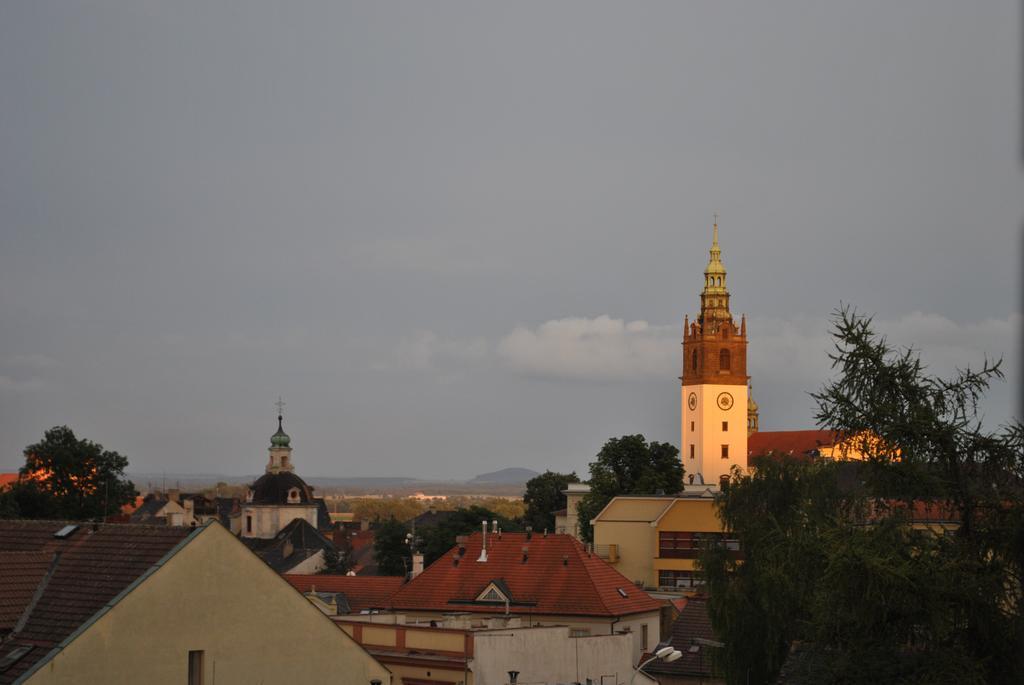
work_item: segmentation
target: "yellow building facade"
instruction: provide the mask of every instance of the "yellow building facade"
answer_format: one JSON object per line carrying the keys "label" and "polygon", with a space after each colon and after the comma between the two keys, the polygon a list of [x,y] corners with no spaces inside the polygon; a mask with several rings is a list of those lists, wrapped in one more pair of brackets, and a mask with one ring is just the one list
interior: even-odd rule
{"label": "yellow building facade", "polygon": [[310,683],[366,685],[374,681],[387,685],[393,681],[389,671],[219,524],[211,523],[198,530],[150,573],[131,586],[18,682],[39,685],[142,682],[158,684],[206,683],[248,685],[252,683]]}

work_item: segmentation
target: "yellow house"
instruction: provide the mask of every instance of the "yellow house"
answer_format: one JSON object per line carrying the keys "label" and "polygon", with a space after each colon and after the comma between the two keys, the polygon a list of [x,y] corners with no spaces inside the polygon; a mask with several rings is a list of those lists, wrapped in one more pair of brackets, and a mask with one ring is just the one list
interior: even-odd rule
{"label": "yellow house", "polygon": [[37,685],[142,682],[158,684],[342,683],[390,685],[391,673],[217,522],[194,528],[114,524],[98,525],[45,521],[0,521],[0,581],[4,586],[5,610],[10,599],[18,603],[17,617],[0,643],[0,682]]}
{"label": "yellow house", "polygon": [[685,590],[695,586],[695,564],[703,540],[712,535],[738,553],[738,543],[726,536],[715,509],[713,488],[692,488],[678,496],[622,496],[614,498],[592,521],[594,533],[595,552],[633,582],[646,588],[665,590]]}

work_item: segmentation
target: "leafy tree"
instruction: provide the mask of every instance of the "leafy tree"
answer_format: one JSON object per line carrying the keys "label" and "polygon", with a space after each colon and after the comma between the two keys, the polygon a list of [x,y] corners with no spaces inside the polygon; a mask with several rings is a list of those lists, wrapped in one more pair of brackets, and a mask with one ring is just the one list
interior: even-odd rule
{"label": "leafy tree", "polygon": [[411,569],[411,556],[409,546],[407,542],[408,526],[394,519],[388,519],[380,524],[375,530],[374,541],[374,549],[380,574],[388,576],[405,576]]}
{"label": "leafy tree", "polygon": [[350,547],[346,548],[337,548],[325,550],[325,566],[319,573],[325,575],[345,575],[352,567],[350,551]]}
{"label": "leafy tree", "polygon": [[594,540],[591,521],[612,498],[619,495],[636,494],[673,494],[682,490],[684,473],[677,448],[667,443],[652,442],[648,444],[644,436],[638,434],[609,439],[590,465],[590,493],[582,499],[578,506],[578,512],[581,536],[588,541]]}
{"label": "leafy tree", "polygon": [[480,530],[482,521],[491,522],[497,520],[501,530],[511,532],[522,530],[522,526],[518,522],[503,517],[490,510],[476,505],[456,510],[450,516],[436,525],[417,531],[417,549],[423,553],[425,565],[429,565],[442,556],[456,544],[457,536],[468,535]]}
{"label": "leafy tree", "polygon": [[541,531],[547,529],[554,531],[555,526],[555,519],[554,512],[566,508],[566,497],[563,493],[569,483],[578,483],[579,479],[575,473],[563,474],[550,471],[545,472],[529,480],[526,484],[526,491],[523,499],[526,505],[526,511],[524,517],[524,524],[531,526],[534,530]]}
{"label": "leafy tree", "polygon": [[[929,376],[914,350],[895,351],[871,330],[870,320],[844,307],[834,317],[836,347],[830,357],[839,375],[816,394],[819,424],[835,430],[868,457],[862,462],[802,462],[784,458],[762,460],[750,474],[733,473],[717,501],[723,524],[739,539],[745,557],[741,562],[719,547],[707,546],[701,560],[708,584],[712,622],[725,643],[720,663],[730,683],[773,681],[793,642],[802,642],[800,658],[793,660],[805,676],[821,683],[1015,683],[1024,681],[1021,580],[1024,567],[1024,506],[1020,489],[1024,472],[1024,432],[1018,421],[993,433],[985,430],[977,416],[977,403],[990,381],[1002,377],[999,363],[985,363],[979,371],[963,370],[949,380]],[[914,522],[914,510],[940,511],[960,524],[943,532]]]}
{"label": "leafy tree", "polygon": [[104,450],[102,446],[87,440],[79,440],[68,426],[58,426],[46,431],[43,440],[24,449],[26,463],[20,470],[21,477],[3,497],[11,502],[0,507],[23,518],[80,520],[97,519],[119,512],[122,505],[133,502],[138,493],[124,472],[129,460],[116,452]]}

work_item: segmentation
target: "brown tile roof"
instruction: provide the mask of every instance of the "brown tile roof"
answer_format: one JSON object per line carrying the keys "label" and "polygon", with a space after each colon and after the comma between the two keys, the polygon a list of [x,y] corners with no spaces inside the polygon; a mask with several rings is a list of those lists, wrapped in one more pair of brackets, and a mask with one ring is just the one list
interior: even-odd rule
{"label": "brown tile roof", "polygon": [[803,430],[799,431],[774,431],[756,432],[748,437],[748,457],[758,457],[773,452],[783,454],[791,454],[795,456],[804,456],[813,450],[831,446],[836,442],[836,432],[828,430]]}
{"label": "brown tile roof", "polygon": [[13,629],[34,595],[35,591],[50,565],[54,554],[41,551],[0,551],[0,638]]}
{"label": "brown tile roof", "polygon": [[[716,640],[708,612],[706,597],[694,597],[688,599],[682,608],[678,617],[672,626],[670,635],[667,639],[668,644],[682,652],[682,657],[673,662],[654,661],[644,670],[657,675],[671,675],[708,677],[712,675],[712,664],[713,658],[711,652],[716,648],[705,645],[695,645],[694,639]],[[699,647],[696,651],[690,651],[693,646]],[[644,655],[645,660],[650,655]]]}
{"label": "brown tile roof", "polygon": [[[465,552],[456,566],[452,561],[459,548],[452,549],[392,596],[390,609],[401,610],[495,612],[499,605],[475,603],[476,599],[492,581],[502,581],[510,593],[510,612],[516,614],[580,615],[614,617],[659,610],[663,604],[642,590],[600,558],[587,552],[581,543],[571,536],[558,534],[545,536],[535,534],[528,541],[526,533],[504,533],[500,536],[488,534],[488,561],[477,562],[481,549],[482,535],[474,532],[465,543]],[[527,562],[523,562],[523,546],[528,546]]]}
{"label": "brown tile roof", "polygon": [[288,574],[281,576],[302,593],[311,592],[344,593],[352,613],[368,609],[387,607],[389,598],[405,583],[404,578],[400,577],[376,576],[312,575]]}
{"label": "brown tile roof", "polygon": [[[0,520],[0,548],[6,552],[33,552],[51,559],[60,553],[51,573],[45,577],[43,592],[30,612],[23,628],[0,645],[0,660],[16,645],[32,645],[33,649],[0,674],[0,684],[11,683],[38,661],[44,658],[50,650],[94,617],[112,600],[142,576],[197,529],[121,524],[78,524],[56,521]],[[38,565],[23,563],[17,579],[5,578],[5,583],[26,585],[38,576]],[[65,538],[57,538],[53,535],[67,525],[78,525],[77,529]]]}

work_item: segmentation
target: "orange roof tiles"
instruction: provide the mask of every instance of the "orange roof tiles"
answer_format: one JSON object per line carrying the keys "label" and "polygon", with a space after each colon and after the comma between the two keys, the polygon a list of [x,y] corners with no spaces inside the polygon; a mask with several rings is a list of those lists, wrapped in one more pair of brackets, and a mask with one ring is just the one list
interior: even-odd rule
{"label": "orange roof tiles", "polygon": [[[482,534],[474,532],[465,543],[465,552],[456,566],[453,561],[457,548],[452,549],[418,576],[403,586],[391,597],[390,608],[398,610],[493,612],[497,610],[504,611],[504,605],[475,603],[476,599],[493,580],[510,593],[510,612],[516,614],[580,615],[614,617],[659,610],[663,603],[653,598],[596,555],[589,554],[581,543],[569,535],[533,535],[530,540],[525,533],[488,534],[487,562],[478,562],[482,544]],[[528,546],[527,559],[523,561],[523,546]]]}
{"label": "orange roof tiles", "polygon": [[752,457],[762,456],[771,452],[796,456],[805,456],[807,452],[825,447],[831,446],[835,443],[836,432],[828,430],[803,430],[799,431],[776,431],[756,432],[748,437],[748,455]]}
{"label": "orange roof tiles", "polygon": [[404,578],[391,576],[308,575],[291,574],[281,576],[302,593],[310,592],[343,593],[348,601],[350,609],[355,613],[365,609],[386,608],[389,599],[405,582]]}
{"label": "orange roof tiles", "polygon": [[6,487],[16,482],[19,477],[19,473],[16,472],[12,473],[0,473],[0,490],[2,490]]}

